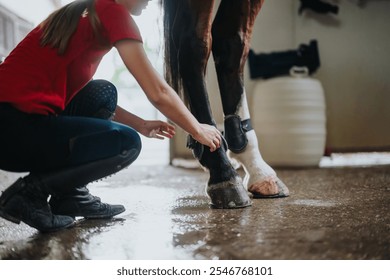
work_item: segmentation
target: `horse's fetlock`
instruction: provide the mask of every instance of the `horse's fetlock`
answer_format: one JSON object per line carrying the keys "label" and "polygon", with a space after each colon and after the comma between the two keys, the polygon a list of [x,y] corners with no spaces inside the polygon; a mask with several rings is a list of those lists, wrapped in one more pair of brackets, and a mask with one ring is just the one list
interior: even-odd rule
{"label": "horse's fetlock", "polygon": [[190,135],[188,135],[187,140],[187,148],[191,149],[194,157],[196,159],[199,161],[201,160],[204,152],[204,145],[197,141]]}
{"label": "horse's fetlock", "polygon": [[[187,140],[187,148],[191,149],[193,154],[194,158],[200,161],[201,161],[205,151],[205,148],[206,146],[197,141],[190,135],[188,135]],[[223,149],[225,153],[228,149],[228,144],[225,138],[222,135],[221,140],[222,138],[221,149]]]}

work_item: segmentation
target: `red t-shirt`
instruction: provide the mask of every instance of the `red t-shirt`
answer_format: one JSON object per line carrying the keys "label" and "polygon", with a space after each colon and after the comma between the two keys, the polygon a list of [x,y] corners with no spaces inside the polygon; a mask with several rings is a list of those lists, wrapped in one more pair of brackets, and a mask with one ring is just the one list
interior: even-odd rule
{"label": "red t-shirt", "polygon": [[40,43],[42,32],[39,26],[30,32],[17,46],[0,66],[0,102],[10,103],[23,112],[41,114],[57,114],[61,112],[77,92],[92,79],[102,58],[112,47],[115,42],[124,39],[131,39],[143,42],[138,27],[124,6],[116,3],[115,0],[96,0],[96,11],[102,27],[101,34],[110,44],[109,46],[102,44],[94,35],[88,17],[81,17],[76,31],[71,38],[65,54],[60,56],[57,54],[57,50],[47,46],[41,48]]}

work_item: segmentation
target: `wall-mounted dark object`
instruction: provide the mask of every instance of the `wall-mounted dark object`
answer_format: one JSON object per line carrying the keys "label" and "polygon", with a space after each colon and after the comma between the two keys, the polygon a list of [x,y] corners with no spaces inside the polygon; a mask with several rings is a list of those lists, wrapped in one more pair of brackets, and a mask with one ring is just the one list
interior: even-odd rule
{"label": "wall-mounted dark object", "polygon": [[306,9],[310,9],[318,13],[324,14],[329,13],[338,14],[339,9],[338,6],[319,0],[300,0],[301,4],[299,10],[299,14],[303,14],[301,13]]}
{"label": "wall-mounted dark object", "polygon": [[292,50],[276,52],[255,54],[253,50],[250,50],[248,58],[250,74],[251,79],[262,78],[266,79],[279,76],[289,75],[291,68],[295,66],[303,67],[307,67],[310,74],[314,73],[320,66],[320,60],[317,41],[315,40],[311,40],[308,45],[302,44],[299,46],[297,50]]}

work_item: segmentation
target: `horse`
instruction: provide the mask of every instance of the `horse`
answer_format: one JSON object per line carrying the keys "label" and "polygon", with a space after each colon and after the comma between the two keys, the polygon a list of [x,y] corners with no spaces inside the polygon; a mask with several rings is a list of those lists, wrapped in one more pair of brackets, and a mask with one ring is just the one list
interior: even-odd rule
{"label": "horse", "polygon": [[[278,177],[274,169],[265,162],[261,155],[258,145],[258,140],[251,124],[250,115],[243,79],[244,68],[248,55],[255,20],[265,0],[221,0],[214,17],[215,0],[159,0],[163,10],[165,79],[181,96],[190,110],[199,122],[217,126],[212,114],[209,101],[205,78],[207,64],[211,53],[214,59],[224,116],[223,145],[214,153],[188,135],[187,145],[192,151],[194,156],[205,169],[209,171],[210,176],[206,188],[206,192],[211,201],[211,206],[215,208],[241,208],[251,206],[251,198],[274,198],[285,197],[289,195],[289,191],[285,184]],[[233,160],[240,163],[244,167],[245,175],[243,180],[233,165]]]}

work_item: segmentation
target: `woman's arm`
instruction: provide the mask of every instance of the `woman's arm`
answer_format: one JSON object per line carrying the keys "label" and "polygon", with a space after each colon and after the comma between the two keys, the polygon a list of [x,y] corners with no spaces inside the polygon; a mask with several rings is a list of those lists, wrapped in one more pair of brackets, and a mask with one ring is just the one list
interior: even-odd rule
{"label": "woman's arm", "polygon": [[115,111],[115,115],[113,120],[120,123],[125,124],[135,129],[136,131],[141,132],[142,126],[145,125],[145,120],[129,112],[118,105]]}
{"label": "woman's arm", "polygon": [[[221,136],[219,132],[215,127],[205,124],[200,124],[187,108],[177,94],[167,83],[153,67],[149,61],[144,51],[142,43],[132,40],[121,40],[115,44],[123,61],[128,69],[135,78],[152,104],[169,119],[175,123],[191,135],[194,139],[203,144],[209,146],[211,151],[213,151],[220,147],[221,140]],[[123,112],[118,112],[123,116],[127,114]]]}
{"label": "woman's arm", "polygon": [[144,136],[149,137],[160,139],[168,138],[172,138],[175,134],[175,127],[170,124],[169,123],[157,120],[149,121],[151,120],[145,120],[131,113],[119,106],[117,106],[115,113],[114,121],[116,121],[129,126],[133,128]]}

